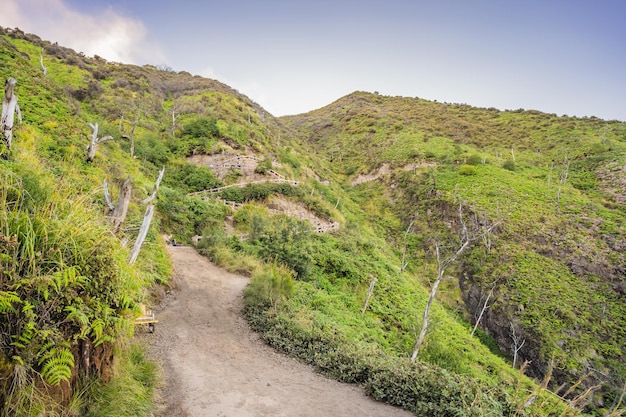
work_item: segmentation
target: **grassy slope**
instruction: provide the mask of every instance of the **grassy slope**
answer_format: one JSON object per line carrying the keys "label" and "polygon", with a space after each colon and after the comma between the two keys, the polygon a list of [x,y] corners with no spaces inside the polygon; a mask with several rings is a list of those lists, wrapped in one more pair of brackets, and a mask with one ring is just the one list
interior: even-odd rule
{"label": "grassy slope", "polygon": [[[521,351],[523,359],[532,360],[531,373],[542,376],[551,360],[556,364],[555,375],[559,382],[570,381],[594,368],[591,379],[620,389],[625,378],[623,342],[626,313],[624,306],[624,255],[622,249],[626,236],[623,207],[599,174],[611,167],[623,166],[626,147],[626,129],[623,123],[592,118],[581,119],[521,111],[508,112],[429,102],[425,100],[354,93],[322,109],[303,115],[283,119],[310,139],[312,145],[332,161],[332,169],[348,181],[360,174],[375,172],[384,162],[391,165],[391,174],[380,181],[394,190],[360,184],[351,192],[359,194],[372,220],[385,213],[384,219],[378,219],[400,251],[402,233],[411,219],[417,218],[416,238],[420,242],[413,247],[415,271],[427,260],[423,255],[427,238],[442,233],[440,220],[450,217],[445,208],[438,213],[438,202],[450,207],[453,196],[462,197],[475,212],[493,221],[503,217],[503,225],[498,228],[490,253],[476,247],[464,260],[464,266],[454,274],[463,278],[462,293],[446,297],[450,307],[464,301],[467,319],[473,320],[482,304],[479,300],[493,288],[496,297],[483,322],[504,352],[509,351],[511,342],[508,326],[512,321],[526,337],[526,348]],[[505,161],[514,159],[515,171],[503,169]],[[569,167],[567,181],[559,185],[567,163]],[[480,162],[475,166],[459,168],[463,163],[472,160]],[[400,168],[415,163],[418,167],[405,172]],[[393,217],[402,220],[402,226],[393,223]],[[393,203],[380,197],[384,193]]]}
{"label": "grassy slope", "polygon": [[[159,221],[155,220],[137,264],[128,266],[128,250],[119,243],[124,238],[135,239],[136,228],[126,228],[115,237],[105,216],[102,179],[108,178],[113,196],[117,194],[116,182],[128,175],[133,179],[134,191],[126,223],[140,224],[144,209],[137,201],[145,196],[154,181],[151,171],[145,171],[137,160],[131,159],[118,141],[108,142],[100,146],[94,163],[87,163],[85,150],[90,132],[88,122],[103,122],[88,106],[73,99],[70,92],[83,87],[90,72],[62,60],[44,55],[48,73],[44,78],[39,64],[40,47],[23,40],[0,35],[0,78],[15,77],[23,123],[14,125],[14,142],[8,160],[0,163],[0,202],[2,209],[0,220],[0,236],[3,243],[0,289],[3,336],[0,381],[2,388],[0,415],[75,415],[89,411],[94,415],[120,415],[139,407],[150,413],[153,382],[147,384],[145,378],[154,378],[156,370],[145,364],[142,357],[115,354],[126,345],[133,330],[132,318],[139,313],[138,303],[147,300],[146,289],[156,282],[166,282],[172,272],[158,235]],[[90,404],[105,391],[94,389],[100,381],[112,378],[138,394],[127,402],[128,409],[117,408],[108,413],[101,413]],[[132,370],[140,367],[147,369],[143,376]]]}

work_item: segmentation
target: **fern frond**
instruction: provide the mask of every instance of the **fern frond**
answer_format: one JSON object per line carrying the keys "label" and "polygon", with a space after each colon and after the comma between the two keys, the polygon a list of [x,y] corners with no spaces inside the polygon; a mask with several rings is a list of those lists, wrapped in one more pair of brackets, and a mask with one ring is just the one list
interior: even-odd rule
{"label": "fern frond", "polygon": [[11,291],[0,291],[0,314],[11,313],[16,311],[13,304],[17,304],[21,302],[20,297],[15,292]]}
{"label": "fern frond", "polygon": [[40,364],[43,363],[41,374],[44,379],[51,385],[57,385],[62,381],[68,381],[71,377],[74,364],[74,356],[68,348],[64,347],[54,347],[47,352],[40,360]]}

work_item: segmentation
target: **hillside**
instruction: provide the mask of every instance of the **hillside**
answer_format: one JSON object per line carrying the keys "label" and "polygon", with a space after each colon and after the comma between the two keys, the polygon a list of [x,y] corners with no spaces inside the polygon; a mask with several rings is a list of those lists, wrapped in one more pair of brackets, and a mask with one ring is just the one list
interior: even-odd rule
{"label": "hillside", "polygon": [[[513,331],[526,341],[518,359],[530,361],[529,372],[539,379],[553,363],[553,375],[560,384],[584,375],[595,383],[608,383],[618,390],[624,384],[624,332],[625,260],[624,189],[619,185],[625,176],[626,123],[592,118],[574,118],[521,110],[505,111],[431,102],[415,98],[389,97],[356,92],[312,113],[286,118],[287,123],[300,131],[317,152],[327,157],[336,173],[354,185],[359,178],[375,178],[377,182],[355,185],[351,194],[362,199],[371,222],[378,224],[399,253],[409,224],[416,245],[409,251],[416,273],[428,259],[428,240],[454,228],[454,197],[465,200],[481,224],[503,220],[486,246],[475,245],[451,278],[459,292],[446,300],[449,308],[463,309],[465,318],[474,324],[489,295],[492,299],[480,325],[492,336],[502,352],[511,352]],[[392,217],[402,220],[400,225],[389,224]],[[391,212],[387,219],[379,214]]]}
{"label": "hillside", "polygon": [[[152,66],[139,67],[92,58],[17,30],[3,30],[0,36],[0,77],[14,77],[23,121],[14,125],[13,141],[0,164],[0,243],[3,255],[0,273],[0,347],[0,415],[150,415],[156,371],[132,342],[133,322],[143,304],[158,303],[172,273],[163,238],[197,243],[198,251],[226,269],[251,277],[246,296],[245,316],[268,344],[313,365],[338,380],[363,384],[372,397],[423,415],[539,415],[618,414],[624,391],[625,266],[624,183],[626,128],[622,122],[549,115],[533,111],[503,111],[356,92],[312,113],[276,119],[248,98],[220,82]],[[136,263],[128,262],[148,206],[157,209]],[[127,177],[132,185],[126,219],[117,216],[124,188]],[[417,355],[416,338],[428,307],[430,323]],[[459,248],[464,249],[444,271],[436,266]],[[106,137],[91,158],[86,150],[91,140]],[[112,401],[122,392],[133,392],[127,405]],[[437,275],[442,279],[437,294],[430,289]],[[159,188],[154,185],[163,167],[165,173]]]}

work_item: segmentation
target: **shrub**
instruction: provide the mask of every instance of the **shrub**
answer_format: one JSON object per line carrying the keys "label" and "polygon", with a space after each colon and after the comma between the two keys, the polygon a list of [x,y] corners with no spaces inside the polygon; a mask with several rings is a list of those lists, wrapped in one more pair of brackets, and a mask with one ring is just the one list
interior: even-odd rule
{"label": "shrub", "polygon": [[144,133],[146,134],[139,135],[135,141],[135,152],[136,156],[152,163],[157,167],[161,167],[167,163],[171,157],[171,154],[168,148],[162,140],[154,133]]}
{"label": "shrub", "polygon": [[276,306],[293,294],[294,288],[294,282],[293,275],[291,271],[274,263],[272,266],[264,268],[263,272],[254,275],[244,292],[244,297],[249,300],[252,304],[259,305],[271,305]]}
{"label": "shrub", "polygon": [[267,158],[264,158],[263,160],[258,163],[254,171],[255,173],[265,175],[268,171],[272,169],[272,163],[271,159]]}
{"label": "shrub", "polygon": [[469,176],[478,174],[477,173],[476,169],[474,166],[465,164],[459,168],[459,174],[462,175]]}
{"label": "shrub", "polygon": [[510,171],[514,171],[516,170],[516,166],[514,161],[509,159],[504,162],[502,166],[503,168]]}
{"label": "shrub", "polygon": [[477,154],[471,154],[466,160],[466,164],[469,165],[480,165],[482,162],[482,158]]}
{"label": "shrub", "polygon": [[302,221],[284,215],[280,215],[267,219],[257,216],[252,217],[252,228],[249,240],[260,248],[259,253],[263,258],[279,262],[294,271],[298,279],[304,279],[310,274],[312,261],[310,246],[310,226],[308,222]]}
{"label": "shrub", "polygon": [[194,138],[203,138],[218,137],[220,134],[220,132],[215,119],[205,118],[198,118],[200,119],[195,119],[185,124],[183,128],[183,134],[188,135]]}

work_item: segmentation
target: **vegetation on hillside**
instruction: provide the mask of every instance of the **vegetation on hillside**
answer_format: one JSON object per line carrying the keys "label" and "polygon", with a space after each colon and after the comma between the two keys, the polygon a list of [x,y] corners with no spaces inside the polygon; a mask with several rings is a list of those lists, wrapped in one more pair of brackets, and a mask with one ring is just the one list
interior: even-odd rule
{"label": "vegetation on hillside", "polygon": [[[159,293],[152,285],[166,284],[171,271],[159,233],[187,243],[199,237],[198,250],[220,265],[252,277],[246,293],[246,317],[270,345],[312,364],[337,379],[364,384],[370,395],[422,415],[576,415],[582,412],[618,415],[626,378],[624,351],[626,241],[623,181],[626,129],[622,122],[552,116],[534,111],[502,111],[357,92],[309,114],[276,119],[251,100],[217,81],[150,66],[136,67],[88,57],[15,29],[0,34],[0,77],[15,77],[24,120],[16,129],[8,161],[0,161],[0,248],[0,310],[3,339],[0,355],[0,409],[4,415],[148,415],[157,370],[129,340],[139,305]],[[459,247],[465,221],[479,237],[448,269],[433,303],[426,340],[415,364],[409,361],[437,270],[436,246],[445,258]],[[136,265],[129,266],[126,240],[134,241],[156,177],[163,166],[166,172],[155,202],[158,213]],[[132,179],[132,196],[125,225],[116,232],[111,226],[102,187],[105,178],[114,197],[127,176]],[[85,149],[92,133],[88,123],[98,123],[100,136],[114,138],[99,144],[93,162],[87,162]],[[215,165],[238,155],[255,156],[251,170],[237,163],[218,169]],[[128,402],[109,401],[122,393],[132,392]],[[480,233],[497,223],[492,233]]]}

